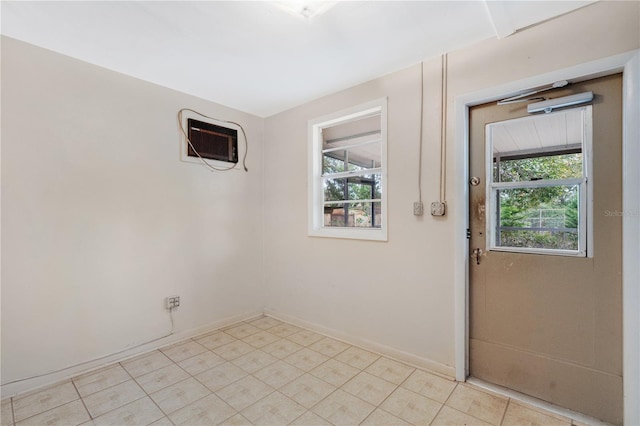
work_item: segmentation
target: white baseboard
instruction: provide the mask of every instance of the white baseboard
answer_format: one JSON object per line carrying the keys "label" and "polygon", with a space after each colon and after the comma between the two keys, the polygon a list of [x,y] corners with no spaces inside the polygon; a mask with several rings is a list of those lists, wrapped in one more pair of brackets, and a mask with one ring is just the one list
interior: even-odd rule
{"label": "white baseboard", "polygon": [[263,312],[253,312],[232,316],[218,320],[208,324],[172,334],[163,338],[155,339],[148,343],[136,344],[130,349],[126,349],[85,362],[48,373],[34,374],[33,377],[0,386],[0,394],[2,399],[32,391],[39,388],[57,383],[96,370],[113,363],[123,361],[180,341],[225,327],[260,316]]}
{"label": "white baseboard", "polygon": [[[146,343],[136,344],[130,349],[126,349],[72,366],[48,373],[36,374],[32,377],[0,386],[0,395],[4,398],[18,395],[67,380],[72,378],[104,367],[110,364],[123,361],[141,355],[195,336],[207,333],[263,315],[263,312],[253,312],[229,317],[201,326],[180,332]],[[440,363],[341,331],[326,327],[285,314],[269,310],[265,310],[264,314],[292,324],[365,349],[451,379],[455,377],[455,368]]]}
{"label": "white baseboard", "polygon": [[264,314],[301,327],[324,335],[342,341],[405,363],[443,376],[449,379],[455,379],[455,370],[453,366],[449,366],[435,361],[406,352],[375,342],[360,337],[343,331],[333,329],[300,319],[293,316],[272,310],[265,309]]}

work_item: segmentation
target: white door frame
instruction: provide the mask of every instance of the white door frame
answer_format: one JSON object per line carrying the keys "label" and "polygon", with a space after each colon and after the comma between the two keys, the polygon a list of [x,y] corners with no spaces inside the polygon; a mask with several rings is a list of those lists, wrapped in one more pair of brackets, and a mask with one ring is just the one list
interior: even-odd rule
{"label": "white door frame", "polygon": [[456,131],[454,175],[455,185],[455,233],[454,289],[455,331],[455,362],[456,380],[465,381],[468,374],[468,297],[469,293],[468,260],[468,243],[466,232],[468,227],[469,201],[468,187],[469,107],[515,95],[525,89],[547,85],[557,81],[581,78],[595,78],[623,71],[623,209],[621,213],[623,221],[623,364],[624,423],[628,425],[640,424],[640,374],[640,292],[640,281],[636,277],[640,276],[640,167],[637,162],[640,157],[640,70],[640,49],[594,61],[458,96],[455,101],[455,127]]}

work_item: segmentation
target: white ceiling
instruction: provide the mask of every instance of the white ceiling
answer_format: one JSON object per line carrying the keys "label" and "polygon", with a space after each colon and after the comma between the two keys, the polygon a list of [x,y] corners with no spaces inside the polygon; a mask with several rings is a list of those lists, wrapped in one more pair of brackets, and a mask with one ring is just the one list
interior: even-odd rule
{"label": "white ceiling", "polygon": [[1,1],[1,30],[2,34],[129,75],[264,117],[268,116],[322,96],[366,81],[487,38],[507,36],[517,30],[584,6],[592,1],[341,1],[309,22],[291,15],[270,1],[123,2],[57,1],[35,2]]}

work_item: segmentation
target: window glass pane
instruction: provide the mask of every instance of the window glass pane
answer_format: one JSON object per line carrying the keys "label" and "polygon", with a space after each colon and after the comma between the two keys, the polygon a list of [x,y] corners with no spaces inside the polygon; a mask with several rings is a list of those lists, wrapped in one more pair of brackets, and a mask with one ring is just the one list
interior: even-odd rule
{"label": "window glass pane", "polygon": [[381,167],[381,151],[380,142],[379,142],[365,144],[360,146],[350,148],[348,152],[349,171],[362,170],[373,168]]}
{"label": "window glass pane", "polygon": [[565,154],[538,156],[514,159],[495,159],[493,165],[493,176],[494,182],[511,182],[579,178],[583,175],[582,166],[582,152]]}
{"label": "window glass pane", "polygon": [[497,197],[499,201],[497,212],[496,246],[501,247],[535,248],[573,250],[579,250],[579,185],[568,186],[564,185],[539,188],[521,188],[497,190]]}
{"label": "window glass pane", "polygon": [[324,179],[324,201],[354,200],[381,199],[381,182],[379,173],[374,175],[354,176],[346,178],[328,179]]}
{"label": "window glass pane", "polygon": [[327,149],[339,147],[347,145],[356,145],[365,142],[371,141],[380,138],[381,122],[381,118],[380,114],[377,114],[356,120],[334,125],[330,127],[324,128],[322,133],[323,141],[322,149]]}
{"label": "window glass pane", "polygon": [[351,200],[374,199],[381,199],[381,185],[379,173],[374,175],[369,175],[353,177],[348,178],[349,198]]}
{"label": "window glass pane", "polygon": [[327,205],[324,206],[324,227],[342,227],[365,228],[379,228],[381,225],[381,202],[352,202],[348,203]]}
{"label": "window glass pane", "polygon": [[342,150],[333,151],[323,154],[323,166],[322,175],[327,174],[343,172],[345,171],[344,162],[346,154],[346,151]]}
{"label": "window glass pane", "polygon": [[346,178],[342,178],[338,179],[324,179],[324,201],[339,201],[347,199],[347,195],[345,192]]}

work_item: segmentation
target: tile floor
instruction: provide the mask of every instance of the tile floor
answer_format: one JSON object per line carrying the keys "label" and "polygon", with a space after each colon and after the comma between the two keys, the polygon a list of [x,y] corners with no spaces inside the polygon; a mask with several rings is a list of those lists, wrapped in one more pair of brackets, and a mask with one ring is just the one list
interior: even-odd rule
{"label": "tile floor", "polygon": [[1,401],[2,425],[228,425],[566,425],[579,424],[570,420],[466,384],[460,384],[379,355],[269,317],[263,316],[112,365],[60,384]]}

